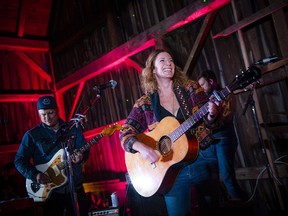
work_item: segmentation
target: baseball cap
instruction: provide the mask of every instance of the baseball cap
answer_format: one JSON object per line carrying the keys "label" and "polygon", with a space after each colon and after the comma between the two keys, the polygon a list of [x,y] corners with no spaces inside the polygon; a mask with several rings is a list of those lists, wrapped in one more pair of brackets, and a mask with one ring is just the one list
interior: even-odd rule
{"label": "baseball cap", "polygon": [[39,97],[37,104],[37,108],[38,110],[43,109],[57,109],[57,104],[55,98],[51,96],[44,96],[40,98]]}

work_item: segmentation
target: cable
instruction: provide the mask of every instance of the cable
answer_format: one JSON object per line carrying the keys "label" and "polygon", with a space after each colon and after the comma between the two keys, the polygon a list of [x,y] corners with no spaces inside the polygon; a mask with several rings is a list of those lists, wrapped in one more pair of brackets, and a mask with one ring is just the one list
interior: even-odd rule
{"label": "cable", "polygon": [[[247,203],[251,201],[255,195],[257,187],[258,187],[259,180],[262,175],[263,175],[266,170],[267,172],[267,168],[265,166],[258,175],[256,179],[256,184],[253,190],[253,192],[251,196],[246,202]],[[279,164],[283,164],[287,166],[288,166],[288,163],[282,162],[284,161],[278,161],[282,159],[283,159],[283,158],[288,156],[288,155],[284,155],[274,160],[273,163],[274,164],[278,165]],[[273,174],[273,178],[276,180],[279,185],[282,185],[281,181]]]}

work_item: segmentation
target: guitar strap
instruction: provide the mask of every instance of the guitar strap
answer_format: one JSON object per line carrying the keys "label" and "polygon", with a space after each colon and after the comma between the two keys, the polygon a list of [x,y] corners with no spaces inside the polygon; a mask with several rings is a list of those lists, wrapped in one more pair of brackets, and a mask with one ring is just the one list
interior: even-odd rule
{"label": "guitar strap", "polygon": [[[56,139],[53,143],[45,153],[45,154],[49,154],[55,147],[61,143],[63,143],[67,141],[67,136],[70,129],[68,129],[64,127],[63,128],[63,124],[62,126],[60,126],[58,135]],[[67,126],[65,123],[64,126],[66,126],[67,128]]]}
{"label": "guitar strap", "polygon": [[[183,88],[184,87],[180,87],[180,85],[177,85],[175,89],[175,93],[178,100],[179,101],[180,109],[185,120],[189,118],[192,114],[192,110],[191,105],[188,101],[188,97],[186,93]],[[192,91],[193,91],[192,87],[191,90]]]}
{"label": "guitar strap", "polygon": [[[185,120],[191,116],[192,115],[192,111],[191,104],[189,103],[187,94],[183,88],[184,87],[180,87],[180,85],[177,85],[175,89],[175,93],[177,98],[179,102],[181,112],[185,119]],[[203,150],[209,147],[214,140],[212,133],[206,130],[203,131],[201,127],[200,132],[202,137],[200,141],[198,140],[200,148],[201,149]],[[197,133],[197,129],[192,127],[189,130],[192,135],[196,133]],[[189,92],[189,94],[193,94],[193,89],[194,88],[190,87]]]}

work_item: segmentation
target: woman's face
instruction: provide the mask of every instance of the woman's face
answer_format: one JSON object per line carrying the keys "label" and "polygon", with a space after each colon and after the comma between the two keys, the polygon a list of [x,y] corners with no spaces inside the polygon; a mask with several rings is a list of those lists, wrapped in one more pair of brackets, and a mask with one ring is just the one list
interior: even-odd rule
{"label": "woman's face", "polygon": [[154,64],[154,68],[153,73],[155,73],[157,79],[158,78],[169,78],[169,79],[173,78],[175,70],[175,65],[172,58],[170,54],[166,52],[160,52],[155,59]]}

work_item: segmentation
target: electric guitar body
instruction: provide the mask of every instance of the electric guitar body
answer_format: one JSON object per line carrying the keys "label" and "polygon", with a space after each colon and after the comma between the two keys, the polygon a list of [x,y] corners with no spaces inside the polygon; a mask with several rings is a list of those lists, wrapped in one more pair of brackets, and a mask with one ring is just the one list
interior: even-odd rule
{"label": "electric guitar body", "polygon": [[[35,166],[37,170],[45,174],[50,177],[52,183],[44,184],[40,184],[29,179],[26,179],[26,189],[29,197],[33,198],[34,201],[41,202],[45,201],[50,195],[53,190],[63,185],[68,181],[67,177],[65,173],[65,169],[67,166],[67,161],[64,149],[60,149],[52,158],[49,162]],[[112,126],[104,129],[100,134],[96,136],[77,151],[83,153],[89,149],[93,145],[99,141],[102,137],[107,136],[111,136],[117,130],[121,129],[121,124],[116,124]],[[75,157],[76,152],[70,155],[70,159],[71,158]]]}

